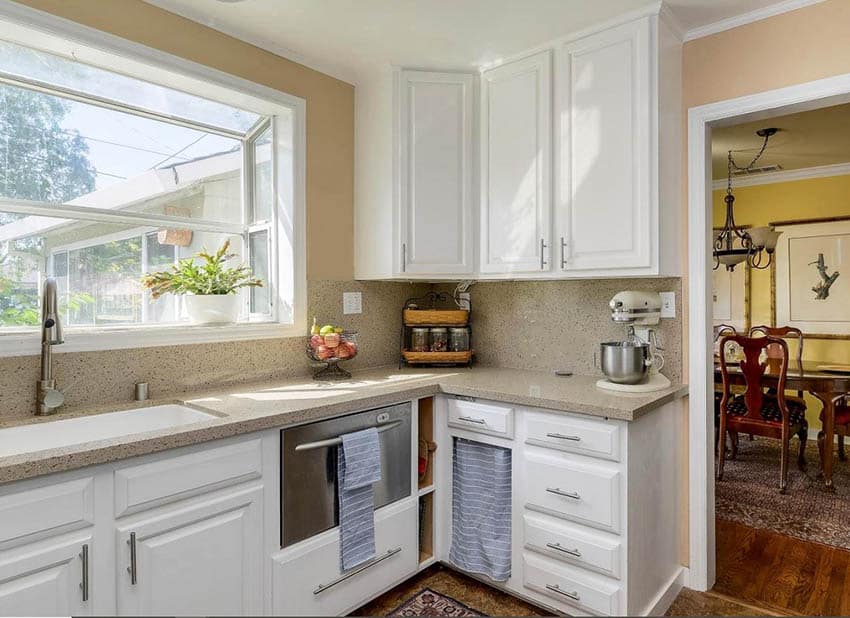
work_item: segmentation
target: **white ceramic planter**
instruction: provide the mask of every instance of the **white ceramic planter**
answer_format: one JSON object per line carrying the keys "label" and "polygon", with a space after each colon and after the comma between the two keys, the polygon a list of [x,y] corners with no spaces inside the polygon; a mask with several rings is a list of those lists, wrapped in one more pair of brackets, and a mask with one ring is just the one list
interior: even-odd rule
{"label": "white ceramic planter", "polygon": [[238,294],[218,295],[193,295],[189,294],[185,297],[186,308],[191,324],[226,324],[235,323],[238,319],[240,307],[240,298]]}

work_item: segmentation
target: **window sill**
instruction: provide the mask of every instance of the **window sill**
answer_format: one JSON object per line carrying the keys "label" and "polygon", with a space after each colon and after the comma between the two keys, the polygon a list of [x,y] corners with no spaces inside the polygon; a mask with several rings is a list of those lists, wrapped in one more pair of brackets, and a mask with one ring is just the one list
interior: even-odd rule
{"label": "window sill", "polygon": [[[65,330],[65,343],[53,348],[54,353],[83,352],[150,347],[211,343],[305,336],[304,328],[289,324],[267,322],[214,326],[195,326],[185,325],[112,328],[97,330]],[[0,357],[40,355],[40,331],[0,334]]]}

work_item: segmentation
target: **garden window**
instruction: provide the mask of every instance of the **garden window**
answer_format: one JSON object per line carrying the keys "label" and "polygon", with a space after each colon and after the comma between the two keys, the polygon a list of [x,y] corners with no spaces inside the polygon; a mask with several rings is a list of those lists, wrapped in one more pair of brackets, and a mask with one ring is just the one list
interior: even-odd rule
{"label": "garden window", "polygon": [[212,96],[228,92],[215,85],[200,93],[186,92],[11,41],[0,40],[0,348],[7,336],[38,331],[41,289],[46,276],[58,280],[60,307],[69,339],[75,334],[160,327],[185,332],[189,326],[181,297],[168,295],[154,300],[140,282],[144,273],[168,269],[203,249],[213,252],[227,240],[235,257],[232,265],[247,264],[264,286],[240,290],[241,324],[292,325],[296,319],[297,261],[298,218],[295,163],[297,107],[274,103],[240,106],[225,100],[254,101],[253,96]]}

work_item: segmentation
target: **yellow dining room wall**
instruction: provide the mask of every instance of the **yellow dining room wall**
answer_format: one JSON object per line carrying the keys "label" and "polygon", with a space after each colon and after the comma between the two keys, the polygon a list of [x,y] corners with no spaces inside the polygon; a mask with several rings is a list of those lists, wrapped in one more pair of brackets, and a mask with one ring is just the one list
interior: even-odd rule
{"label": "yellow dining room wall", "polygon": [[[736,223],[742,225],[765,225],[771,222],[830,217],[850,216],[850,175],[845,175],[745,187],[734,189]],[[770,269],[760,270],[753,269],[751,273],[751,325],[770,324]],[[807,339],[804,343],[804,359],[842,363],[850,363],[850,341],[821,340]],[[722,227],[725,217],[724,190],[715,190],[713,194],[713,217],[715,227]],[[811,397],[806,396],[811,438],[820,427],[819,415],[822,405]],[[796,354],[796,347],[789,341],[791,356]]]}

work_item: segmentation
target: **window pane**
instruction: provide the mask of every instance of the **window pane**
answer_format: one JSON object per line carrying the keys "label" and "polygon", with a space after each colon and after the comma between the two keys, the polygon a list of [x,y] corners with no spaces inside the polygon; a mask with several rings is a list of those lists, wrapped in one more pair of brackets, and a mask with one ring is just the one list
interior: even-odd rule
{"label": "window pane", "polygon": [[271,298],[269,282],[269,235],[267,230],[250,233],[250,266],[253,274],[264,282],[264,286],[251,288],[250,309],[251,313],[267,314],[271,312],[270,300]]}
{"label": "window pane", "polygon": [[221,221],[242,222],[241,171],[241,141],[144,118],[9,86],[0,87],[0,197],[64,203],[108,209],[175,215]]}
{"label": "window pane", "polygon": [[129,104],[151,111],[244,133],[256,124],[261,117],[257,114],[203,98],[81,63],[59,56],[7,42],[0,41],[0,71],[13,75],[32,79],[118,102]]}
{"label": "window pane", "polygon": [[254,167],[253,200],[253,222],[270,221],[273,205],[272,145],[272,131],[271,126],[256,138],[253,145]]}
{"label": "window pane", "polygon": [[36,328],[39,322],[40,290],[47,272],[58,278],[61,314],[68,328],[142,324],[163,324],[185,322],[181,298],[168,294],[154,301],[140,283],[143,272],[171,269],[177,258],[188,258],[204,248],[213,253],[228,238],[231,242],[231,250],[236,256],[228,266],[235,266],[244,259],[242,236],[186,230],[171,230],[49,217],[37,217],[0,213],[0,330],[23,327]]}

